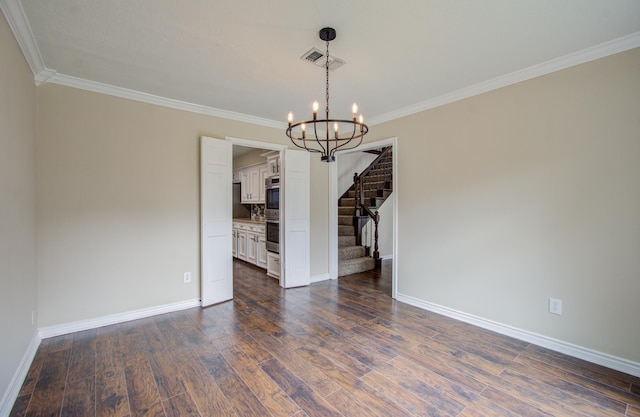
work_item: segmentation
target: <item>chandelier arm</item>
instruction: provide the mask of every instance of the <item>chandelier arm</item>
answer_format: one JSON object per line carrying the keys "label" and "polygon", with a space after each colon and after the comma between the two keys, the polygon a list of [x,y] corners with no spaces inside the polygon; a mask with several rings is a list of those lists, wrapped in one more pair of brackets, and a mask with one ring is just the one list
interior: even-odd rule
{"label": "chandelier arm", "polygon": [[311,123],[313,123],[315,140],[318,144],[318,146],[323,150],[321,151],[323,155],[326,155],[328,151],[328,141],[326,149],[325,147],[321,142],[321,141],[318,137],[317,125],[319,121],[315,120]]}
{"label": "chandelier arm", "polygon": [[[308,152],[317,153],[321,153],[325,154],[322,151],[312,148],[307,147],[306,144],[307,140],[305,139],[300,138],[296,137],[295,136],[292,131],[292,128],[304,122],[301,122],[287,129],[286,133],[288,137],[289,137],[292,143],[298,148],[307,150]],[[299,145],[296,141],[302,141],[303,145]]]}
{"label": "chandelier arm", "polygon": [[[361,133],[358,135],[354,136],[345,143],[341,145],[334,149],[334,152],[340,150],[348,150],[353,149],[359,146],[362,142],[364,137],[368,132],[368,126],[363,124],[361,125],[360,125],[363,129]],[[351,143],[353,139],[359,139],[358,143],[356,145],[348,147],[344,147]],[[355,124],[354,127],[355,129]]]}
{"label": "chandelier arm", "polygon": [[354,123],[353,124],[353,130],[350,138],[344,138],[343,140],[347,141],[339,146],[337,142],[335,147],[332,151],[332,154],[335,154],[336,151],[348,145],[356,136],[356,129],[358,125]]}

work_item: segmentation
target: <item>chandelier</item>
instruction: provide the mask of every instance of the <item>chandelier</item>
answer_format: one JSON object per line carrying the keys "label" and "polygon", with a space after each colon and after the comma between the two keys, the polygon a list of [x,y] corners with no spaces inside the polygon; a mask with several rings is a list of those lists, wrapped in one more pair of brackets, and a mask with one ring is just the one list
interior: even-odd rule
{"label": "chandelier", "polygon": [[312,119],[294,123],[292,112],[288,113],[288,126],[286,134],[295,146],[313,153],[321,153],[321,161],[328,162],[335,162],[335,153],[339,150],[353,149],[361,144],[364,136],[368,131],[368,126],[364,123],[362,114],[358,115],[358,106],[354,103],[352,107],[352,119],[331,119],[329,113],[329,42],[337,38],[335,29],[327,27],[319,31],[319,38],[326,42],[326,60],[325,64],[326,84],[325,118],[318,120],[318,112],[319,106],[318,101],[314,101],[312,106],[313,114]]}

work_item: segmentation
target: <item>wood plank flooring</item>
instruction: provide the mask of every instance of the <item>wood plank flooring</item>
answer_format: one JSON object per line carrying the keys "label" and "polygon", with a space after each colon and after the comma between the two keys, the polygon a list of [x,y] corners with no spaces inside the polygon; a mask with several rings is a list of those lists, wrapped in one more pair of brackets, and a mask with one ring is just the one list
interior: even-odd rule
{"label": "wood plank flooring", "polygon": [[61,416],[75,417],[280,416],[631,416],[640,417],[640,379],[566,356],[395,301],[390,298],[390,264],[385,262],[382,272],[372,271],[284,291],[262,271],[242,263],[235,264],[234,301],[203,309],[197,308],[43,340],[11,413],[11,417]]}

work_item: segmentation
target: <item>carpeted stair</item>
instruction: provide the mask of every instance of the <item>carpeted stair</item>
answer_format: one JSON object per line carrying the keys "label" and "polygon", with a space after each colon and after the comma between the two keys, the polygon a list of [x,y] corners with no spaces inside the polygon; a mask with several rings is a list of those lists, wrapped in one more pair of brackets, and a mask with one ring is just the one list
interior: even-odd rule
{"label": "carpeted stair", "polygon": [[370,270],[375,269],[375,260],[365,255],[365,248],[356,244],[355,229],[353,225],[354,205],[354,200],[352,196],[351,198],[343,198],[339,200],[338,215],[338,277]]}
{"label": "carpeted stair", "polygon": [[[338,276],[342,276],[375,269],[376,261],[373,257],[367,256],[365,246],[356,245],[356,232],[355,221],[360,218],[354,218],[355,206],[355,193],[353,185],[338,201]],[[367,170],[366,177],[362,177],[365,182],[363,186],[364,196],[371,211],[376,212],[392,191],[391,179],[392,165],[392,153],[387,152],[371,164]],[[363,223],[359,219],[358,224]]]}

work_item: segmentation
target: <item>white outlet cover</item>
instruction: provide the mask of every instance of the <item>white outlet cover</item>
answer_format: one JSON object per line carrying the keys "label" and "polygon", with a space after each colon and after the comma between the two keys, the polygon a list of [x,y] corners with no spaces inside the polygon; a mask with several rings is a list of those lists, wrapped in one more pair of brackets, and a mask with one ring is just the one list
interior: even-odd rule
{"label": "white outlet cover", "polygon": [[189,272],[185,272],[184,275],[184,283],[188,283],[191,282],[191,273]]}
{"label": "white outlet cover", "polygon": [[562,300],[553,298],[549,298],[549,312],[553,314],[560,315],[562,315]]}

